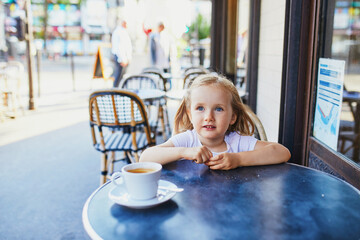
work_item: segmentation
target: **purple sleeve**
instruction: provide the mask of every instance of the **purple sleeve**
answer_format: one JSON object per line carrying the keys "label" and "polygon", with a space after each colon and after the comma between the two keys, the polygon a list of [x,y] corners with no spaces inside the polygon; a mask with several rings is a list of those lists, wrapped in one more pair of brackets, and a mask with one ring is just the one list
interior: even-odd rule
{"label": "purple sleeve", "polygon": [[234,132],[232,134],[231,132],[228,138],[229,139],[228,141],[231,146],[232,151],[235,152],[239,152],[250,151],[254,150],[257,139],[252,136],[247,136],[239,135],[238,133]]}
{"label": "purple sleeve", "polygon": [[239,150],[242,151],[250,151],[254,150],[257,140],[255,137],[249,136],[241,136],[241,138],[239,144]]}

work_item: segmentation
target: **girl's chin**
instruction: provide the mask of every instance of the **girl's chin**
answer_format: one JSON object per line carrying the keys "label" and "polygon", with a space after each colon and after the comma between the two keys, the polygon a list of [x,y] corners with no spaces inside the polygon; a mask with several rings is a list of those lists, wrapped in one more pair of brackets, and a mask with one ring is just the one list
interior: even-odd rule
{"label": "girl's chin", "polygon": [[[215,139],[221,137],[221,134],[209,131],[203,131],[205,132],[201,132],[200,135],[205,138],[211,139]],[[226,134],[222,135],[225,136],[225,135]]]}

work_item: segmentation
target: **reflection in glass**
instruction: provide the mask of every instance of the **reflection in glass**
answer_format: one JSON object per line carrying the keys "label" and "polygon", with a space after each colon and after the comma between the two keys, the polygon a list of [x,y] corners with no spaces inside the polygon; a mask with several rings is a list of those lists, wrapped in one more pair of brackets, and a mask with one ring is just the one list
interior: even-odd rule
{"label": "reflection in glass", "polygon": [[331,53],[324,53],[325,57],[329,57],[333,59],[345,60],[346,64],[345,67],[344,88],[342,110],[340,118],[340,129],[338,143],[338,151],[359,164],[360,132],[360,48],[360,1],[331,1],[334,8],[333,13],[333,21],[327,21],[327,27],[332,28],[332,34],[327,34],[325,41],[331,44],[331,48],[328,48]]}
{"label": "reflection in glass", "polygon": [[244,90],[245,92],[246,86],[246,74],[247,68],[248,38],[249,22],[250,4],[249,0],[239,0],[238,9],[238,24],[237,47],[237,72],[236,87]]}

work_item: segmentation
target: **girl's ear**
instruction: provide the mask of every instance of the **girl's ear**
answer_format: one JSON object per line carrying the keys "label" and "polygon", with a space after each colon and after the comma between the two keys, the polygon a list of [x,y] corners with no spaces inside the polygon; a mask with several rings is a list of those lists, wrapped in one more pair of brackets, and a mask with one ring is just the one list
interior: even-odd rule
{"label": "girl's ear", "polygon": [[232,125],[236,122],[237,118],[236,114],[234,113],[233,113],[231,118],[230,125]]}
{"label": "girl's ear", "polygon": [[187,107],[186,111],[186,115],[187,114],[189,119],[190,119],[191,122],[192,120],[191,116],[191,112]]}

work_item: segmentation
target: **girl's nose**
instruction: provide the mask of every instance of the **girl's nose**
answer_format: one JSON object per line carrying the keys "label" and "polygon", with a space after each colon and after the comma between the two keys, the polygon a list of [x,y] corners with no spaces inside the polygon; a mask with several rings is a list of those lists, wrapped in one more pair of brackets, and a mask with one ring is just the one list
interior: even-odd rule
{"label": "girl's nose", "polygon": [[205,116],[205,121],[210,121],[214,120],[213,113],[212,111],[206,111]]}

